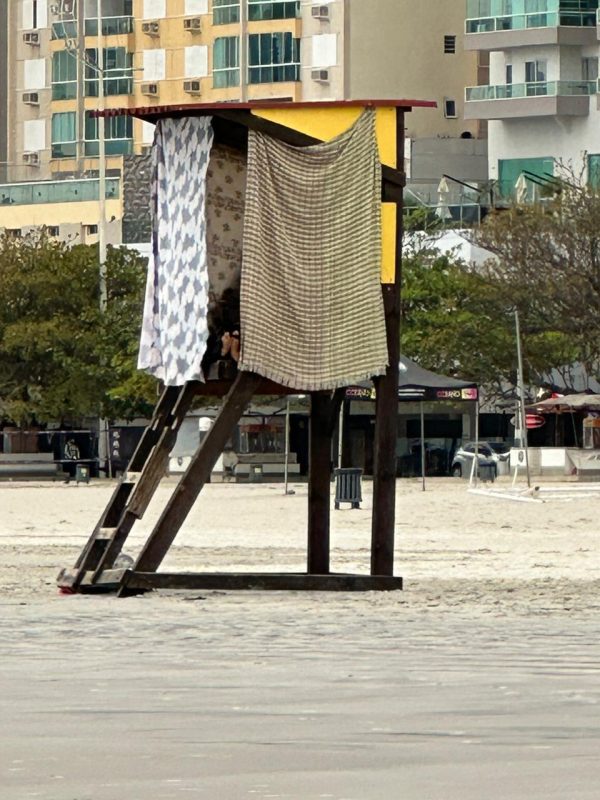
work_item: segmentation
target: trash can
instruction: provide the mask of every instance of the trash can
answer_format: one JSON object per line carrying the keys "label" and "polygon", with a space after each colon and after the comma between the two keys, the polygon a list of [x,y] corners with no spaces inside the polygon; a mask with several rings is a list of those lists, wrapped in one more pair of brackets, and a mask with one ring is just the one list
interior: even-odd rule
{"label": "trash can", "polygon": [[261,482],[262,480],[263,472],[262,465],[258,464],[249,464],[249,473],[248,478],[249,482]]}
{"label": "trash can", "polygon": [[495,463],[490,461],[491,462],[479,462],[479,478],[484,482],[494,482],[496,475],[496,467]]}
{"label": "trash can", "polygon": [[82,482],[89,483],[90,477],[90,471],[89,466],[78,463],[76,464],[75,473],[76,483]]}
{"label": "trash can", "polygon": [[358,468],[348,468],[346,469],[335,469],[334,473],[336,480],[335,509],[339,509],[342,502],[350,503],[352,508],[359,508],[362,501],[362,492],[361,487],[362,469]]}

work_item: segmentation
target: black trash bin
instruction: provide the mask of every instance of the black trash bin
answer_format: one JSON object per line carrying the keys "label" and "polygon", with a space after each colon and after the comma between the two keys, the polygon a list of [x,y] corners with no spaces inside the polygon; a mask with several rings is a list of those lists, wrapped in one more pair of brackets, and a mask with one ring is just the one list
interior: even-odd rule
{"label": "black trash bin", "polygon": [[342,502],[350,503],[352,508],[359,508],[362,501],[362,491],[361,487],[362,469],[358,468],[347,468],[345,469],[335,469],[334,473],[336,481],[335,509],[339,509]]}
{"label": "black trash bin", "polygon": [[496,475],[496,466],[494,462],[490,461],[479,461],[479,468],[478,472],[480,480],[484,482],[494,482]]}

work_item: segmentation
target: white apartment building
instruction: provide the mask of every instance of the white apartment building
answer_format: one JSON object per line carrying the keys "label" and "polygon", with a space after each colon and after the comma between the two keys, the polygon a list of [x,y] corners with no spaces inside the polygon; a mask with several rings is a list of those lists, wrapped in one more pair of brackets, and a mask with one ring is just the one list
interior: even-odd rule
{"label": "white apartment building", "polygon": [[489,57],[489,85],[467,87],[465,97],[465,118],[475,120],[488,120],[488,143],[489,177],[495,181],[501,196],[508,198],[515,195],[518,181],[524,193],[523,175],[527,188],[527,196],[531,198],[541,191],[548,176],[559,175],[562,165],[569,167],[595,185],[600,185],[600,95],[598,91],[598,64],[600,53],[600,21],[598,17],[598,0],[467,0],[465,49],[479,51],[481,61]]}

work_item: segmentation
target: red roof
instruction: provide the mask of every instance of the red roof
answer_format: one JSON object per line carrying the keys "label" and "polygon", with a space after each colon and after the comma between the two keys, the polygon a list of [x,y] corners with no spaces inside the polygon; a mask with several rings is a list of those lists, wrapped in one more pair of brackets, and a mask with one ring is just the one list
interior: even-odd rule
{"label": "red roof", "polygon": [[103,116],[108,117],[124,115],[139,117],[164,117],[183,113],[192,114],[196,112],[203,113],[212,112],[217,113],[224,110],[243,111],[259,109],[317,108],[358,107],[390,107],[410,110],[415,107],[436,108],[438,104],[434,101],[407,99],[377,99],[371,100],[301,101],[302,102],[282,101],[225,102],[179,104],[167,105],[144,106],[132,108],[114,108],[91,112],[91,116]]}

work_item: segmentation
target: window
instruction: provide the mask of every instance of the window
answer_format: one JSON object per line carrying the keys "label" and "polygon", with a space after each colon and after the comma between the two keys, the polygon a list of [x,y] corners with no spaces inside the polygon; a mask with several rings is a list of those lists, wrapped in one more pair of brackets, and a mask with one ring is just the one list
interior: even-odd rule
{"label": "window", "polygon": [[541,61],[535,61],[525,62],[526,96],[533,96],[546,95],[548,92],[548,86],[546,82],[547,78],[547,63],[545,60]]}
{"label": "window", "polygon": [[300,4],[299,0],[248,0],[248,17],[250,21],[276,19],[295,18],[300,16]]}
{"label": "window", "polygon": [[[542,183],[554,174],[554,158],[540,157],[536,158],[512,159],[498,160],[498,188],[501,196],[507,198],[515,197],[516,185],[520,177],[524,172],[526,179],[529,173],[535,176],[539,176],[539,183]],[[528,180],[528,188],[529,200],[542,191],[542,187]]]}
{"label": "window", "polygon": [[5,235],[10,238],[15,239],[20,238],[22,234],[22,232],[21,228],[6,228],[5,231]]}
{"label": "window", "polygon": [[239,58],[239,41],[238,37],[222,37],[216,39],[214,43],[213,56],[213,86],[216,88],[224,88],[239,85],[240,81]]}
{"label": "window", "polygon": [[506,65],[505,76],[505,83],[508,85],[512,84],[513,80],[513,69],[512,64],[508,64]]}
{"label": "window", "polygon": [[593,189],[600,190],[600,155],[591,154],[587,156],[588,179],[588,185]]}
{"label": "window", "polygon": [[[105,149],[106,155],[120,155],[133,153],[133,119],[128,116],[108,117],[105,121]],[[85,121],[85,155],[90,156],[97,156],[99,152],[98,127],[98,119],[87,115]]]}
{"label": "window", "polygon": [[456,102],[454,99],[444,98],[444,114],[445,118],[452,119],[457,118]]}
{"label": "window", "polygon": [[[109,47],[103,49],[104,95],[116,95],[131,94],[133,90],[132,70],[133,64],[133,55],[121,47]],[[96,70],[91,66],[85,66],[85,96],[98,96],[98,82],[99,76]],[[97,64],[98,49],[86,49],[86,59],[93,64]]]}
{"label": "window", "polygon": [[582,58],[582,79],[586,81],[597,81],[599,73],[598,66],[598,56],[592,57]]}
{"label": "window", "polygon": [[444,54],[456,54],[456,35],[444,35]]}
{"label": "window", "polygon": [[77,95],[77,61],[74,54],[66,50],[53,52],[52,63],[52,100],[74,99]]}
{"label": "window", "polygon": [[279,82],[284,81],[298,81],[300,77],[300,39],[294,39],[291,32],[277,33],[253,34],[249,36],[249,70],[248,79],[250,84]]}
{"label": "window", "polygon": [[98,23],[100,15],[102,19],[102,35],[115,35],[131,33],[133,31],[132,0],[101,0],[101,11],[99,8],[100,0],[85,0],[85,36],[98,36]]}
{"label": "window", "polygon": [[240,0],[213,0],[213,24],[217,25],[235,23],[240,22]]}
{"label": "window", "polygon": [[87,224],[89,225],[84,225],[84,231],[86,235],[86,236],[97,235],[98,233],[98,225],[96,224]]}
{"label": "window", "polygon": [[60,233],[60,227],[58,226],[46,226],[45,231],[48,236],[52,238],[54,238],[59,237]]}
{"label": "window", "polygon": [[52,130],[51,143],[51,154],[53,158],[75,157],[76,153],[76,116],[75,112],[53,113],[51,126]]}

